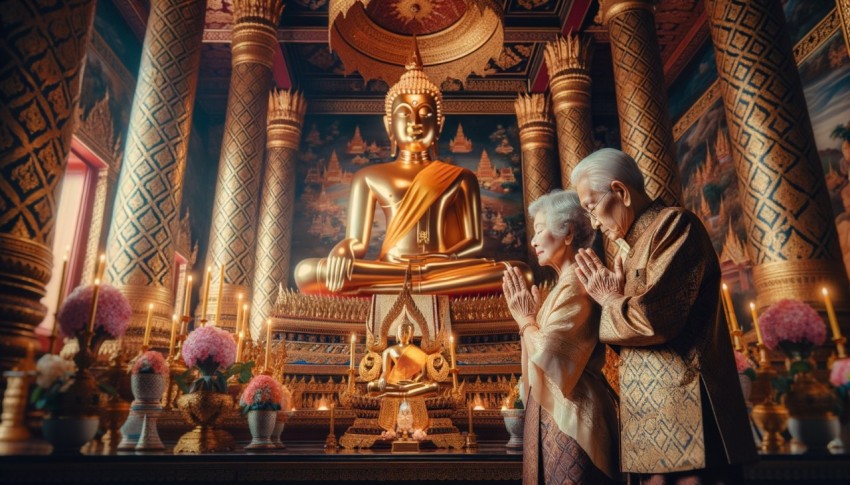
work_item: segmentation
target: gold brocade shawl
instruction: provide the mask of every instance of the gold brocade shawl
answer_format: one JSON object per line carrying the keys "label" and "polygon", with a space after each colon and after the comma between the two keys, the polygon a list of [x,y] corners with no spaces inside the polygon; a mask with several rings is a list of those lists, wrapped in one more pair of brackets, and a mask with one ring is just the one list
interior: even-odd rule
{"label": "gold brocade shawl", "polygon": [[384,241],[381,248],[379,259],[386,255],[419,221],[426,212],[443,193],[463,172],[463,168],[434,160],[417,174],[400,202],[396,213],[388,224]]}
{"label": "gold brocade shawl", "polygon": [[557,284],[550,292],[537,315],[539,330],[534,339],[535,352],[528,357],[527,376],[532,396],[552,417],[560,431],[576,440],[597,468],[613,479],[620,479],[618,453],[618,428],[616,414],[616,403],[601,373],[605,358],[604,346],[598,343],[598,310],[577,280],[573,266],[562,273]]}
{"label": "gold brocade shawl", "polygon": [[[734,362],[729,333],[719,310],[720,266],[708,233],[694,214],[682,208],[668,207],[657,201],[636,218],[625,238],[631,249],[623,259],[625,279],[623,295],[610,298],[603,303],[599,331],[600,341],[620,347],[620,404],[622,467],[626,473],[666,473],[704,468],[712,462],[705,457],[707,453],[729,463],[741,463],[755,458],[755,449]],[[714,426],[720,433],[722,449],[706,449],[704,428]],[[704,415],[701,407],[704,398],[711,415]]]}

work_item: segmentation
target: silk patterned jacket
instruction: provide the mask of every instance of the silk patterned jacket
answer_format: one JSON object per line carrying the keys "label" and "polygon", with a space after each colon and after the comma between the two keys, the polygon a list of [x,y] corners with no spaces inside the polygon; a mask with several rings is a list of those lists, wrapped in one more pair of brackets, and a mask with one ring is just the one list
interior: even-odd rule
{"label": "silk patterned jacket", "polygon": [[[703,425],[716,422],[723,450],[707,450],[731,464],[754,460],[756,454],[732,352],[731,340],[719,306],[720,270],[716,254],[705,228],[694,214],[682,208],[668,208],[657,200],[636,219],[625,238],[631,249],[623,259],[625,278],[624,295],[609,298],[603,302],[599,341],[620,347],[620,413],[622,470],[633,473],[665,473],[706,468],[706,451]],[[705,399],[713,416],[703,416],[701,399]],[[707,395],[702,397],[701,381]]]}

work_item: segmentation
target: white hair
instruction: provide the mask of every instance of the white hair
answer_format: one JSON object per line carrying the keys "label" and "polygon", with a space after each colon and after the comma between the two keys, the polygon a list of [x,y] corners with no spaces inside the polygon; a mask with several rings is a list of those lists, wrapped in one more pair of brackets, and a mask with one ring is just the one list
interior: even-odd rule
{"label": "white hair", "polygon": [[634,159],[627,154],[619,150],[611,148],[603,148],[585,157],[573,170],[571,174],[571,184],[574,188],[579,181],[586,179],[592,191],[597,193],[607,191],[612,181],[617,180],[635,189],[645,191],[643,175]]}
{"label": "white hair", "polygon": [[564,237],[571,232],[573,236],[573,247],[577,249],[590,247],[595,237],[596,232],[591,226],[590,221],[580,203],[577,193],[573,190],[566,190],[556,189],[532,201],[528,208],[529,215],[534,218],[541,213],[546,214],[548,228],[551,233],[557,237]]}

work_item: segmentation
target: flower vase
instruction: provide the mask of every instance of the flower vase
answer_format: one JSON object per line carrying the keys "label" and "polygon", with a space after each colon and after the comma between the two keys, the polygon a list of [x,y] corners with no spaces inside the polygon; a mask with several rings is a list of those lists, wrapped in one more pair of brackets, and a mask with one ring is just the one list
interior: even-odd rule
{"label": "flower vase", "polygon": [[76,417],[60,416],[47,418],[42,422],[42,433],[44,437],[53,447],[53,454],[69,454],[76,455],[80,454],[81,447],[93,439],[98,429],[99,423],[99,417]]}
{"label": "flower vase", "polygon": [[763,402],[754,406],[752,412],[752,418],[761,432],[763,437],[760,449],[764,452],[773,453],[778,452],[783,450],[785,446],[785,440],[782,434],[787,427],[788,417],[788,410],[783,404],[776,403],[773,399],[769,398]]}
{"label": "flower vase", "polygon": [[[159,440],[156,420],[162,410],[161,399],[165,389],[165,375],[153,373],[140,373],[131,375],[131,388],[134,400],[130,407],[130,412],[124,424],[121,428],[122,439],[118,446],[118,451],[143,450],[161,450],[165,448]],[[140,443],[139,439],[142,433],[143,423],[148,416],[147,431],[148,443]]]}
{"label": "flower vase", "polygon": [[187,421],[195,425],[194,429],[184,434],[179,440],[174,449],[174,453],[204,453],[226,451],[232,451],[235,447],[234,438],[227,432],[213,427],[224,414],[233,407],[233,398],[228,394],[205,390],[200,390],[182,395],[177,401],[178,406]]}
{"label": "flower vase", "polygon": [[272,433],[272,440],[275,445],[277,449],[283,449],[287,448],[281,439],[282,433],[284,429],[286,421],[295,413],[291,410],[281,410],[277,412],[277,419],[275,425],[274,431]]}
{"label": "flower vase", "polygon": [[525,413],[525,409],[502,409],[501,412],[507,430],[510,436],[509,441],[505,444],[506,448],[514,450],[522,450],[523,446],[524,425]]}
{"label": "flower vase", "polygon": [[815,379],[810,372],[797,372],[786,396],[785,401],[789,415],[788,430],[792,437],[806,446],[808,452],[817,451],[825,451],[829,443],[840,436],[840,423],[834,411],[837,407],[837,398],[829,387]]}
{"label": "flower vase", "polygon": [[251,443],[245,447],[246,450],[255,451],[262,451],[273,450],[277,448],[271,437],[275,430],[278,412],[270,410],[269,411],[253,410],[247,413],[247,419],[252,439]]}

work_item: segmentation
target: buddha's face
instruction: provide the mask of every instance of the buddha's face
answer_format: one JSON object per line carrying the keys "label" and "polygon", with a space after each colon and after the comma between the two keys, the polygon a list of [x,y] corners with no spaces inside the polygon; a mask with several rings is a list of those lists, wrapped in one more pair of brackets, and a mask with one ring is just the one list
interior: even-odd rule
{"label": "buddha's face", "polygon": [[426,151],[431,145],[435,143],[439,135],[439,126],[435,98],[429,94],[401,94],[393,102],[390,119],[386,120],[388,133],[397,143],[400,149],[415,152]]}
{"label": "buddha's face", "polygon": [[413,336],[414,328],[412,324],[406,323],[399,326],[397,333],[397,337],[400,343],[405,345],[409,344]]}

